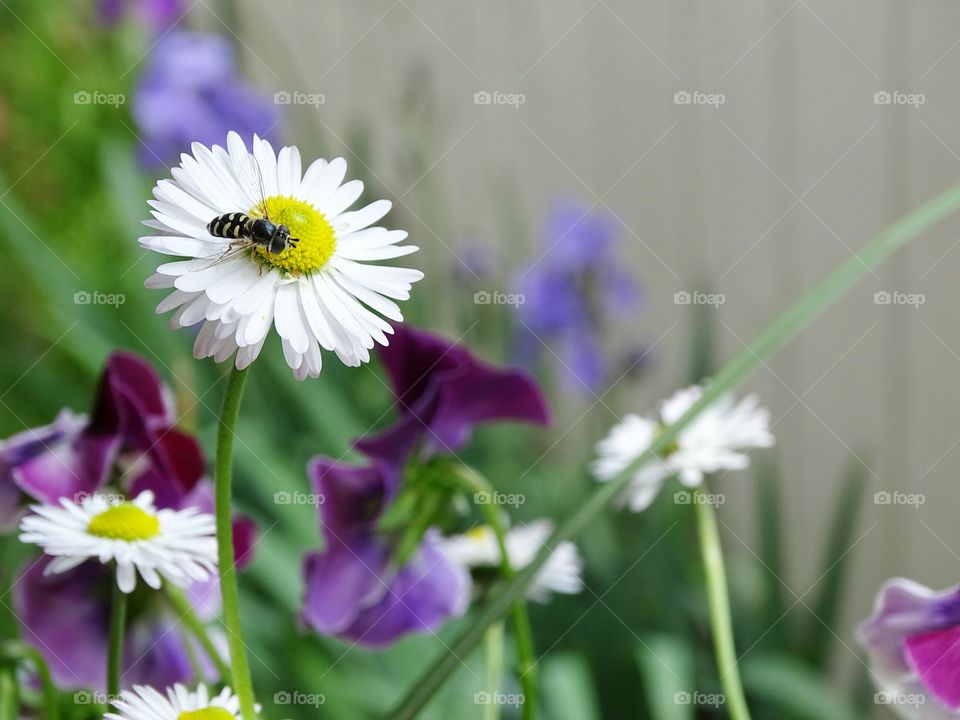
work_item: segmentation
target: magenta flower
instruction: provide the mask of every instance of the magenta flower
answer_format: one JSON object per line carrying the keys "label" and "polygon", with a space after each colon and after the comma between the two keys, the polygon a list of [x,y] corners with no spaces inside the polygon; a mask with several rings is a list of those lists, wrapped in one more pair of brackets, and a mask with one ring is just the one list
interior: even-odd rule
{"label": "magenta flower", "polygon": [[960,586],[938,592],[906,579],[898,578],[888,581],[881,589],[876,600],[873,614],[859,629],[859,635],[870,656],[871,664],[884,703],[892,706],[902,717],[919,719],[953,717],[960,708]]}

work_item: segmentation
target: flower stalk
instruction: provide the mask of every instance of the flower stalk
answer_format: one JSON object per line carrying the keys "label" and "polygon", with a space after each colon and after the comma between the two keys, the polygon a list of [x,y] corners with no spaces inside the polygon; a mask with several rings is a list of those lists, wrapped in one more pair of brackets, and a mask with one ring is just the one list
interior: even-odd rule
{"label": "flower stalk", "polygon": [[[531,626],[525,600],[521,599],[513,604],[512,615],[518,659],[517,673],[523,693],[522,716],[524,720],[534,720],[537,716],[537,689],[536,660]],[[494,504],[486,503],[481,505],[485,519],[495,534],[501,558],[501,573],[508,581],[517,574],[510,561],[506,540],[506,532],[501,515]],[[492,492],[493,488],[485,478],[472,468],[463,465],[458,468],[457,475],[469,492]]]}
{"label": "flower stalk", "polygon": [[166,591],[168,599],[175,612],[179,614],[179,619],[194,637],[215,667],[221,681],[225,683],[229,681],[232,675],[230,667],[224,660],[210,637],[204,624],[198,617],[184,595],[182,591],[168,585]]}
{"label": "flower stalk", "polygon": [[732,720],[751,720],[740,677],[733,633],[725,566],[714,507],[701,489],[697,489],[694,499],[702,559],[707,591],[711,627],[719,676],[724,689],[726,706]]}
{"label": "flower stalk", "polygon": [[219,577],[223,611],[223,619],[227,634],[233,690],[239,697],[242,720],[256,720],[253,688],[240,620],[239,601],[233,542],[232,517],[232,465],[233,443],[246,377],[246,369],[238,370],[234,368],[231,373],[219,420],[215,473],[215,511]]}
{"label": "flower stalk", "polygon": [[697,416],[725,393],[735,389],[758,367],[845,293],[866,274],[911,240],[960,209],[960,186],[955,186],[891,225],[847,261],[843,263],[765,329],[752,343],[745,347],[723,367],[696,402],[675,422],[665,428],[648,449],[617,477],[598,488],[580,504],[576,511],[555,529],[554,533],[531,563],[518,572],[487,604],[472,623],[453,641],[400,702],[387,716],[393,720],[413,720],[450,675],[460,666],[460,660],[482,641],[487,628],[505,615],[516,601],[524,597],[538,573],[550,557],[550,548],[572,538],[622,493],[638,470],[665,452],[680,434]]}
{"label": "flower stalk", "polygon": [[127,609],[127,594],[122,591],[115,579],[112,585],[109,627],[109,637],[107,667],[107,686],[108,700],[118,697],[120,692],[122,665],[122,655]]}

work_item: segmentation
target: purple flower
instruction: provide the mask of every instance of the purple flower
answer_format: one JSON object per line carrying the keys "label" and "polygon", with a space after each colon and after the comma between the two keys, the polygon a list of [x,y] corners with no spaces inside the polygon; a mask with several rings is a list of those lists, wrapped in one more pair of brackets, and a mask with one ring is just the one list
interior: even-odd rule
{"label": "purple flower", "polygon": [[179,21],[185,13],[180,0],[100,0],[98,4],[98,14],[101,21],[106,25],[114,25],[122,21],[127,15],[132,13],[138,22],[148,30],[154,33],[161,33]]}
{"label": "purple flower", "polygon": [[635,307],[638,295],[637,288],[630,276],[622,271],[613,253],[617,235],[615,221],[607,215],[592,212],[578,203],[566,202],[558,205],[549,216],[544,251],[520,278],[518,290],[525,300],[518,308],[522,323],[516,343],[516,356],[526,367],[535,364],[542,354],[545,345],[553,345],[565,368],[579,380],[579,384],[593,391],[600,389],[609,380],[611,365],[603,346],[605,325],[608,319]]}
{"label": "purple flower", "polygon": [[22,492],[34,499],[54,504],[62,497],[76,498],[103,488],[116,468],[125,469],[124,476],[155,490],[160,506],[168,506],[177,498],[193,490],[204,473],[204,461],[198,441],[174,427],[174,414],[166,390],[155,372],[145,360],[131,353],[116,352],[108,358],[89,420],[64,409],[51,425],[23,432],[0,443],[0,517],[10,520],[18,515]]}
{"label": "purple flower", "polygon": [[325,546],[322,552],[307,555],[304,565],[307,589],[302,616],[307,625],[321,633],[336,635],[370,647],[384,647],[409,632],[432,631],[450,617],[462,614],[468,603],[471,585],[468,572],[458,563],[451,562],[442,554],[439,533],[429,528],[410,558],[397,567],[398,533],[384,533],[380,522],[400,492],[405,473],[415,460],[428,461],[437,454],[454,453],[467,442],[474,424],[499,420],[546,424],[550,416],[543,396],[536,383],[520,371],[495,368],[478,360],[465,348],[425,332],[400,325],[389,346],[380,351],[397,401],[398,417],[394,425],[377,436],[358,441],[355,445],[371,459],[363,466],[346,466],[322,456],[313,460],[308,471],[315,491],[322,498],[321,525]]}
{"label": "purple flower", "polygon": [[[108,569],[95,562],[87,562],[65,573],[44,574],[49,557],[28,563],[12,589],[14,607],[25,641],[36,648],[45,658],[57,685],[65,689],[92,688],[104,692],[108,637],[110,587],[114,581]],[[202,649],[192,641],[190,651],[186,647],[178,617],[155,600],[159,596],[135,595],[137,601],[132,606],[125,639],[123,680],[125,687],[138,683],[165,686],[180,682],[196,682],[189,660],[191,651],[203,660],[205,666],[213,666]],[[208,668],[206,680],[215,674]],[[210,592],[217,593],[215,585]]]}
{"label": "purple flower", "polygon": [[440,551],[435,535],[429,533],[409,561],[399,568],[393,565],[393,547],[389,538],[378,535],[377,524],[395,493],[400,480],[395,469],[387,463],[376,461],[357,467],[345,466],[324,458],[312,461],[309,471],[314,489],[325,500],[321,506],[321,529],[326,544],[323,552],[308,553],[304,563],[307,590],[302,615],[304,622],[319,633],[338,636],[372,648],[384,647],[407,633],[433,631],[449,617],[461,614],[466,607],[470,592],[470,577],[462,567],[447,560]]}
{"label": "purple flower", "polygon": [[144,147],[140,157],[147,167],[156,168],[174,163],[182,152],[188,152],[193,141],[209,146],[219,143],[229,130],[235,130],[243,136],[257,134],[267,139],[275,139],[278,116],[274,105],[239,76],[233,49],[227,39],[219,35],[198,33],[177,30],[166,35],[152,50],[148,67],[140,79],[133,98],[132,111],[141,131]]}
{"label": "purple flower", "polygon": [[477,359],[466,348],[429,333],[400,325],[389,345],[380,351],[397,403],[399,417],[393,427],[376,436],[358,441],[356,446],[366,454],[391,461],[401,460],[422,440],[424,454],[454,453],[468,441],[473,425],[485,422],[509,420],[545,425],[549,423],[549,411],[541,390],[529,376],[518,370],[496,368]]}
{"label": "purple flower", "polygon": [[882,587],[875,602],[874,613],[859,629],[861,641],[867,649],[879,689],[886,699],[905,718],[953,718],[960,707],[960,586],[938,592],[909,580],[898,578],[889,581]]}

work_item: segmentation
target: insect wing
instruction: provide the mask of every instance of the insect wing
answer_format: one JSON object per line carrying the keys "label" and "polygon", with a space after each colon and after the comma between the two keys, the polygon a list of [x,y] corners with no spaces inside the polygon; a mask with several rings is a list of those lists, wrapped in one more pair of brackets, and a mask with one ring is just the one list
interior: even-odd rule
{"label": "insect wing", "polygon": [[243,209],[250,214],[269,219],[266,201],[267,196],[261,168],[259,162],[254,154],[249,153],[242,165],[239,178],[240,184],[250,204],[250,208]]}
{"label": "insect wing", "polygon": [[254,246],[254,243],[250,240],[243,240],[236,243],[232,243],[221,254],[205,259],[208,261],[202,264],[193,271],[199,271],[208,269],[228,260],[238,256]]}

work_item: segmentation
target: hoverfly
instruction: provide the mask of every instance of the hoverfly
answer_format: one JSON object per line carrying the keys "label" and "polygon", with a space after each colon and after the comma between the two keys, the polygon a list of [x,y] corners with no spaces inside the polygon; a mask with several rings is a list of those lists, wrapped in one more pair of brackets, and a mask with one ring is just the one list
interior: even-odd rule
{"label": "hoverfly", "polygon": [[215,217],[207,224],[206,229],[212,236],[232,240],[227,249],[213,260],[210,266],[215,265],[254,247],[262,247],[271,254],[280,254],[289,247],[295,247],[299,240],[290,236],[290,231],[286,225],[273,222],[268,213],[264,186],[259,164],[254,156],[249,156],[257,175],[258,200],[254,207],[261,217],[252,216],[242,212],[230,212]]}

